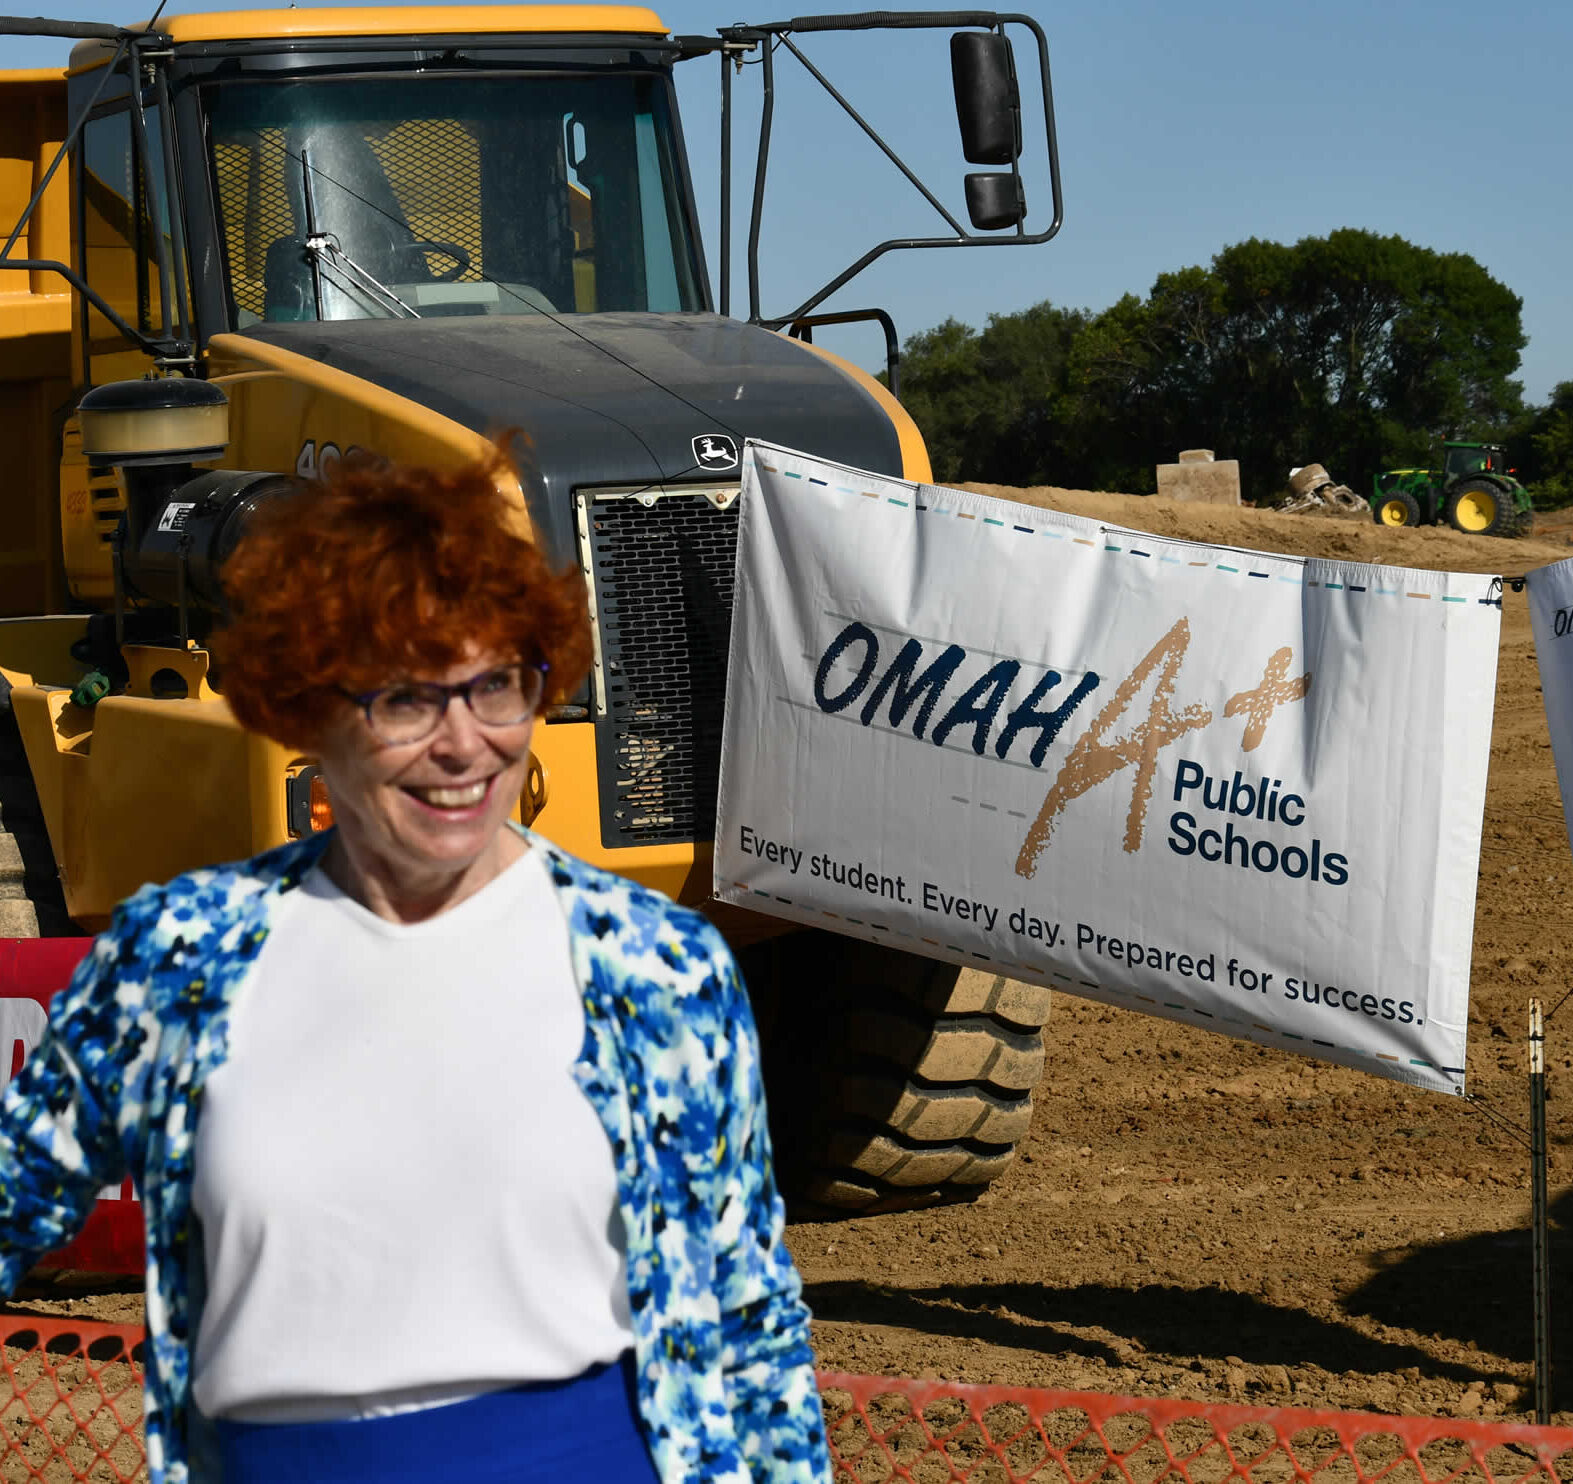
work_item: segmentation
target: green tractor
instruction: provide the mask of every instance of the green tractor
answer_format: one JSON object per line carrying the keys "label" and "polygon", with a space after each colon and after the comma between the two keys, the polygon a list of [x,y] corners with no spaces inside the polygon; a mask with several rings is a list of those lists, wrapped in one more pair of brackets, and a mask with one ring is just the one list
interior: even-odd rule
{"label": "green tractor", "polygon": [[1374,521],[1385,526],[1398,527],[1445,522],[1465,534],[1513,537],[1527,535],[1534,521],[1530,494],[1507,467],[1504,448],[1497,444],[1451,441],[1444,443],[1444,470],[1409,469],[1393,470],[1376,474],[1371,502]]}

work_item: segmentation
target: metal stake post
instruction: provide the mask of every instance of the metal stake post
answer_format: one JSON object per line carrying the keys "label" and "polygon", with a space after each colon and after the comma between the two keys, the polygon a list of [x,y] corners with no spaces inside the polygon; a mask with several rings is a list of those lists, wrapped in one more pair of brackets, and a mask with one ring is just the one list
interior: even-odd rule
{"label": "metal stake post", "polygon": [[1550,1279],[1547,1182],[1546,1101],[1544,1047],[1544,1022],[1540,1000],[1530,999],[1529,1070],[1531,1171],[1534,1359],[1534,1401],[1536,1422],[1544,1426],[1550,1422],[1551,1397],[1550,1330]]}

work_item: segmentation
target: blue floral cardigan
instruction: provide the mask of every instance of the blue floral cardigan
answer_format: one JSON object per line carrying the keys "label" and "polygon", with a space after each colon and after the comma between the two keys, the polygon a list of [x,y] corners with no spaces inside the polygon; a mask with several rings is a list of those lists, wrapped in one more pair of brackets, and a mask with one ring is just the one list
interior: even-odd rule
{"label": "blue floral cardigan", "polygon": [[[783,1210],[772,1181],[753,1020],[728,950],[708,922],[654,892],[570,857],[537,835],[527,836],[545,857],[566,918],[586,1013],[586,1037],[574,1072],[611,1138],[625,1227],[640,1411],[663,1484],[792,1484],[829,1480],[829,1466],[798,1278],[782,1239]],[[146,1447],[153,1484],[209,1484],[222,1478],[206,1422],[190,1405],[191,1349],[202,1309],[201,1233],[191,1208],[192,1156],[205,1082],[226,1058],[231,1005],[267,936],[277,903],[318,860],[329,836],[318,835],[233,866],[198,871],[128,898],[55,1004],[46,1036],[0,1099],[0,1292],[10,1293],[36,1257],[68,1240],[85,1221],[100,1187],[132,1174],[143,1203],[147,1244]]]}

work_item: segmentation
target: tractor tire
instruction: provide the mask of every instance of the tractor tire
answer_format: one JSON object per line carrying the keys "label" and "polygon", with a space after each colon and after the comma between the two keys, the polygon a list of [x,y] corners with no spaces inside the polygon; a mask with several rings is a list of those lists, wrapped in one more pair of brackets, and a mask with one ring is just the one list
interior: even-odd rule
{"label": "tractor tire", "polygon": [[1456,483],[1448,492],[1445,505],[1445,519],[1454,529],[1466,534],[1488,536],[1516,534],[1517,512],[1512,497],[1488,479],[1468,478]]}
{"label": "tractor tire", "polygon": [[1419,502],[1412,493],[1400,490],[1390,492],[1375,499],[1372,504],[1373,519],[1377,524],[1391,528],[1418,526],[1423,521]]}
{"label": "tractor tire", "polygon": [[826,933],[807,930],[746,949],[739,957],[761,1027],[765,1079],[777,1169],[794,1216],[811,1218],[906,1209],[973,1197],[1007,1169],[1032,1120],[1032,1094],[1045,1065],[1042,1028],[1048,1016],[1049,990]]}

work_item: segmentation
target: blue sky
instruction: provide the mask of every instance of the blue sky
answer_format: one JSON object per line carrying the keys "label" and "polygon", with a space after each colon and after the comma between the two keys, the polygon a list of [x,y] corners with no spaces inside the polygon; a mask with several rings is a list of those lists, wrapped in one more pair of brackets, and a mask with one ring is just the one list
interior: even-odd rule
{"label": "blue sky", "polygon": [[[1573,205],[1567,177],[1573,134],[1573,98],[1562,76],[1573,51],[1573,5],[1511,0],[1484,7],[1455,0],[1324,0],[1314,7],[1280,0],[1108,0],[1103,4],[1032,9],[1050,39],[1066,220],[1057,239],[1041,247],[890,254],[824,307],[887,307],[904,337],[951,316],[973,325],[1042,300],[1099,310],[1127,292],[1146,293],[1159,272],[1209,260],[1222,246],[1253,236],[1288,242],[1347,226],[1397,234],[1434,250],[1467,252],[1524,299],[1524,390],[1536,402],[1573,374],[1573,291],[1568,287]],[[784,55],[762,258],[765,312],[785,312],[878,239],[943,231],[937,216]],[[944,31],[805,36],[800,42],[960,217],[963,162],[956,135]],[[679,90],[714,274],[719,64],[703,58],[679,69]],[[682,0],[655,7],[675,33],[706,32],[733,20],[783,19],[788,9],[751,11]],[[737,78],[736,162],[746,183],[757,72]],[[67,43],[5,39],[4,66],[42,66],[64,61]],[[819,337],[870,366],[882,363],[875,330],[862,328]],[[1050,197],[1040,157],[1028,157],[1030,225],[1047,223]],[[45,13],[126,22],[146,15],[146,6],[92,4]],[[738,217],[734,312],[743,301],[742,216]],[[170,10],[235,7],[176,0]],[[1018,68],[1032,64],[1017,30]]]}

